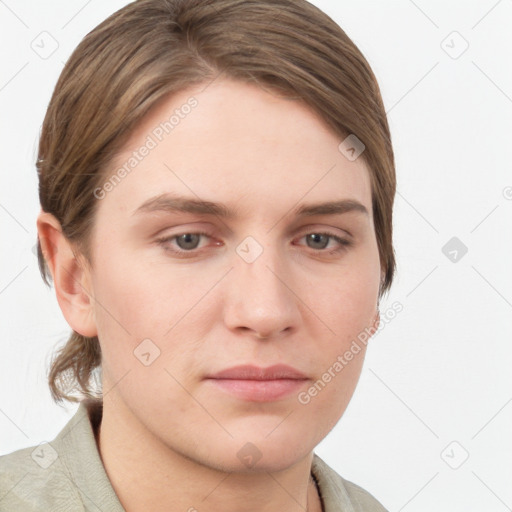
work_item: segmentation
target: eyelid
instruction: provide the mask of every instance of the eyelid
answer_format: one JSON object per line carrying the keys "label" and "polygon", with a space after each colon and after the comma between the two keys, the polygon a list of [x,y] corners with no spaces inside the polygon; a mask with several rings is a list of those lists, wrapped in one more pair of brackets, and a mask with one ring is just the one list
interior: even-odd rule
{"label": "eyelid", "polygon": [[311,224],[313,225],[302,226],[297,232],[307,234],[311,233],[328,234],[331,236],[342,237],[346,236],[353,239],[353,235],[348,231],[339,227],[322,224]]}
{"label": "eyelid", "polygon": [[199,230],[195,231],[185,231],[166,237],[172,240],[174,240],[182,236],[187,234],[192,235],[196,235],[201,237],[205,237],[209,239],[215,239],[214,234],[213,236],[210,232],[203,230]]}

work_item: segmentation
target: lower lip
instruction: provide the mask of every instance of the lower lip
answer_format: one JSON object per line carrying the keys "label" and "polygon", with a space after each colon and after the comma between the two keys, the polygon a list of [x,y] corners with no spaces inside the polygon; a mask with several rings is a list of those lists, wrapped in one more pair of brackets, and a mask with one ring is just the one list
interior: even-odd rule
{"label": "lower lip", "polygon": [[258,402],[268,402],[280,399],[298,391],[305,383],[306,379],[299,380],[295,379],[256,380],[217,379],[207,379],[222,390],[244,400]]}

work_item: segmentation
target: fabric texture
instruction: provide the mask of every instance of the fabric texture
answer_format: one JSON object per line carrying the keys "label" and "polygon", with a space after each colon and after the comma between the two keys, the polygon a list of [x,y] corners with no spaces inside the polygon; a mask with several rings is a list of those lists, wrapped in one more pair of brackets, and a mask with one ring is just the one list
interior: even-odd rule
{"label": "fabric texture", "polygon": [[[0,457],[0,512],[125,512],[112,486],[102,463],[95,439],[95,432],[101,421],[101,408],[92,402],[80,402],[76,412],[53,441],[22,449]],[[325,463],[318,455],[314,454],[312,466],[312,473],[318,484],[324,512],[388,512],[370,493],[355,484],[344,479]]]}

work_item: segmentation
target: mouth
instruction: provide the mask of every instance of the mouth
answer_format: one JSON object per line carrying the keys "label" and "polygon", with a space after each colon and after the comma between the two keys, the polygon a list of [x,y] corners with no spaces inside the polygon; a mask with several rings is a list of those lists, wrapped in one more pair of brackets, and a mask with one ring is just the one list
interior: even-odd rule
{"label": "mouth", "polygon": [[218,389],[235,397],[246,401],[261,402],[270,402],[284,398],[300,389],[309,378],[298,370],[290,366],[281,364],[265,368],[249,365],[238,366],[226,369],[207,377],[206,380]]}

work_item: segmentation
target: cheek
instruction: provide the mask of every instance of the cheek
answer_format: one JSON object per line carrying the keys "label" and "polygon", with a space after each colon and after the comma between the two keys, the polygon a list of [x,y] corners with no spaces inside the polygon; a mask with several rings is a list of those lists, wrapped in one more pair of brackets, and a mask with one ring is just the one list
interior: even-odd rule
{"label": "cheek", "polygon": [[129,332],[134,331],[140,333],[140,329],[149,328],[154,331],[163,323],[170,323],[174,309],[172,305],[180,304],[187,299],[191,286],[183,286],[183,279],[170,275],[169,268],[164,265],[156,263],[148,258],[138,257],[134,253],[130,256],[114,249],[110,246],[103,250],[104,257],[98,263],[95,269],[93,285],[95,298],[97,299],[97,310],[106,323],[118,323]]}
{"label": "cheek", "polygon": [[321,321],[329,327],[333,336],[338,340],[338,344],[345,342],[362,330],[371,325],[376,314],[379,285],[379,267],[366,265],[354,265],[341,270],[339,274],[327,279],[319,286],[320,282],[311,283],[311,291],[307,296],[310,303],[315,305],[315,312]]}
{"label": "cheek", "polygon": [[95,301],[94,310],[98,335],[105,363],[115,365],[119,371],[132,368],[134,364],[141,364],[134,356],[142,340],[150,339],[156,345],[148,344],[151,353],[162,349],[162,336],[173,322],[173,308],[170,307],[172,288],[166,286],[164,280],[154,278],[144,265],[138,265],[119,253],[116,257],[105,257],[96,265],[93,283]]}
{"label": "cheek", "polygon": [[[316,336],[312,336],[315,340],[314,348],[319,358],[314,386],[311,393],[319,410],[332,411],[327,414],[333,422],[337,420],[348,404],[356,387],[364,361],[370,330],[374,323],[378,296],[380,269],[376,259],[360,260],[356,264],[349,265],[330,280],[325,280],[323,287],[313,287],[314,293],[309,296],[310,303],[316,305],[315,312],[322,325],[321,331],[329,334],[321,336],[319,330]],[[329,331],[326,330],[325,325],[329,327]]]}
{"label": "cheek", "polygon": [[94,309],[99,338],[105,360],[115,364],[118,371],[128,369],[140,363],[133,356],[141,350],[158,353],[158,362],[174,362],[187,355],[182,346],[178,347],[175,340],[181,340],[186,334],[188,352],[195,350],[196,340],[200,339],[212,317],[218,313],[217,303],[212,301],[210,296],[205,298],[211,285],[212,276],[197,275],[191,277],[190,269],[178,266],[172,267],[154,259],[142,262],[140,257],[129,258],[125,255],[118,254],[113,257],[105,257],[96,265],[93,280],[93,286],[96,303]]}

